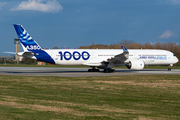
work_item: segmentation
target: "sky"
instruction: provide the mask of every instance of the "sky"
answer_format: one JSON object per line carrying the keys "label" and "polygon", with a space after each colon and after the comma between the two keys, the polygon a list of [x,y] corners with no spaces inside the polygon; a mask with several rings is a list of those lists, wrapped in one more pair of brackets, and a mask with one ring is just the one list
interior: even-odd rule
{"label": "sky", "polygon": [[1,0],[0,3],[0,52],[7,51],[15,51],[14,38],[17,38],[17,35],[14,29],[13,24],[21,24],[31,36],[41,47],[46,48],[52,48],[58,46],[59,48],[64,47],[72,48],[73,49],[81,46],[95,44],[110,44],[117,43],[124,39],[133,40],[134,42],[143,44],[147,42],[157,43],[155,42],[166,43],[171,42],[179,44],[180,36],[180,0]]}

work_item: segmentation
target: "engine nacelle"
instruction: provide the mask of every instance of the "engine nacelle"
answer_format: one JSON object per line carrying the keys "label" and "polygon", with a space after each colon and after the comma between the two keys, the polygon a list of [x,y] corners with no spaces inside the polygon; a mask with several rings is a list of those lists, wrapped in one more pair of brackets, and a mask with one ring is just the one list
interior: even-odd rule
{"label": "engine nacelle", "polygon": [[144,62],[139,60],[134,60],[136,61],[129,61],[128,65],[127,63],[127,68],[129,69],[138,70],[142,70],[144,67]]}

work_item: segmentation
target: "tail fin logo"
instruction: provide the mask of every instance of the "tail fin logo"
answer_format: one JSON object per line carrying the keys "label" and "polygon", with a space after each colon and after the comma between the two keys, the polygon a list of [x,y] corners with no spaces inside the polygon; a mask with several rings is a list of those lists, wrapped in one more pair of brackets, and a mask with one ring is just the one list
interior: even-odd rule
{"label": "tail fin logo", "polygon": [[29,50],[40,50],[41,49],[40,46],[34,45],[35,46],[31,45],[26,47],[28,51]]}
{"label": "tail fin logo", "polygon": [[26,50],[30,51],[37,50],[41,50],[41,47],[36,43],[37,42],[32,39],[32,38],[22,26],[23,25],[20,25],[14,24],[14,27],[16,31],[22,45],[23,45],[23,49]]}

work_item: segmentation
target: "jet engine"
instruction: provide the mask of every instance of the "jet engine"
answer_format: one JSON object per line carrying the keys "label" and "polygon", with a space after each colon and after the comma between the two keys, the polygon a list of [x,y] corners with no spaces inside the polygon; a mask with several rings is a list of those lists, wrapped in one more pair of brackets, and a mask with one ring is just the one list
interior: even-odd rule
{"label": "jet engine", "polygon": [[144,67],[144,62],[139,60],[134,60],[136,61],[129,61],[128,65],[127,63],[127,68],[129,69],[138,70],[142,70]]}

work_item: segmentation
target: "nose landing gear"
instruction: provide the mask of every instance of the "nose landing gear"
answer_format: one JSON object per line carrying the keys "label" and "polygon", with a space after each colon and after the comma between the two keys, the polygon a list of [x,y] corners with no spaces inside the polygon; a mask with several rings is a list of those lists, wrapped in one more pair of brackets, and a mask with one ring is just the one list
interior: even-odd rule
{"label": "nose landing gear", "polygon": [[171,66],[173,66],[171,63],[168,67],[168,71],[171,71]]}

